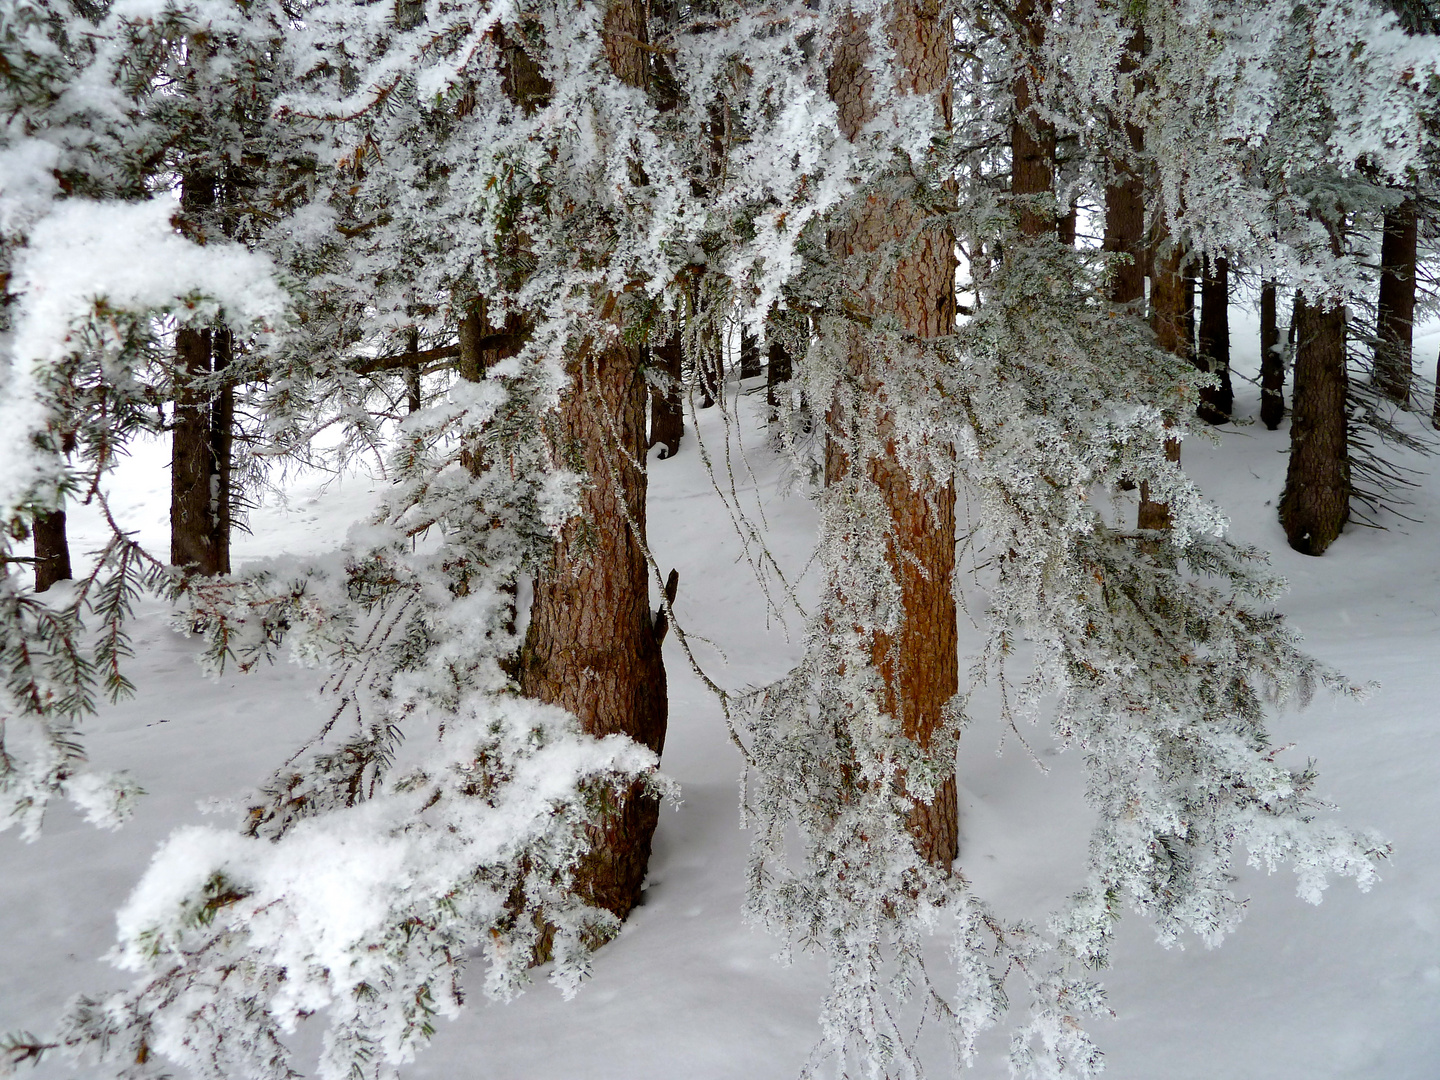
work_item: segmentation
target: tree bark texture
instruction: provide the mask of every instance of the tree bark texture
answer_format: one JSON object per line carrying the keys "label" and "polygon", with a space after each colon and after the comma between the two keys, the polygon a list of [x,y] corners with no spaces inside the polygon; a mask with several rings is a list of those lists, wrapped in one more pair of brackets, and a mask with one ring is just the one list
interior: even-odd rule
{"label": "tree bark texture", "polygon": [[1285,411],[1283,395],[1284,361],[1279,338],[1277,312],[1277,285],[1273,280],[1262,283],[1260,300],[1261,392],[1260,418],[1269,430],[1276,430],[1283,419]]}
{"label": "tree bark texture", "polygon": [[[571,381],[559,407],[556,430],[559,458],[581,466],[588,480],[578,515],[565,525],[548,566],[537,576],[529,626],[519,665],[519,683],[525,695],[569,709],[591,735],[626,734],[659,754],[663,748],[668,714],[667,688],[658,635],[649,606],[649,575],[643,549],[646,519],[645,428],[647,396],[639,346],[623,344],[617,332],[614,341],[593,349],[589,343],[579,347],[570,369]],[[618,799],[609,800],[599,824],[592,829],[592,846],[576,871],[576,888],[585,900],[624,919],[639,900],[658,816],[658,803],[638,782]],[[615,0],[608,9],[604,26],[606,52],[615,76],[632,86],[645,86],[647,63],[645,7],[634,0]],[[609,297],[605,306],[619,310],[619,297]]]}
{"label": "tree bark texture", "polygon": [[1197,368],[1219,378],[1219,385],[1202,389],[1197,415],[1211,424],[1226,423],[1232,418],[1234,406],[1230,367],[1230,335],[1228,317],[1229,286],[1228,259],[1206,256],[1203,263],[1201,293],[1201,308],[1197,357]]}
{"label": "tree bark texture", "polygon": [[35,564],[35,593],[45,592],[59,581],[71,579],[73,575],[67,538],[66,515],[65,510],[57,510],[50,513],[36,516],[32,528]]}
{"label": "tree bark texture", "polygon": [[[897,461],[893,439],[883,457],[851,462],[832,439],[826,456],[827,483],[837,483],[858,468],[880,493],[893,525],[893,538],[887,542],[887,560],[901,591],[903,623],[895,639],[876,633],[871,657],[884,682],[883,709],[900,720],[902,732],[922,749],[929,747],[945,706],[958,688],[956,612],[952,586],[955,552],[954,490],[950,485],[911,475]],[[920,339],[952,333],[955,321],[953,237],[945,229],[925,225],[923,212],[905,200],[873,195],[828,237],[831,254],[849,266],[850,303],[857,312],[896,323]],[[949,123],[948,30],[939,6],[923,8],[903,3],[891,6],[889,34],[907,90],[934,96],[939,114]],[[872,116],[867,33],[857,18],[849,15],[834,55],[828,82],[844,134],[852,139]],[[958,806],[952,761],[949,775],[930,804],[915,802],[907,824],[922,858],[948,871],[958,851]],[[895,422],[887,400],[887,362],[866,342],[870,332],[857,321],[849,330],[848,353],[851,378],[861,389],[855,400],[884,438]],[[911,237],[908,252],[882,267],[876,256]],[[1053,232],[1053,217],[1035,216]]]}
{"label": "tree bark texture", "polygon": [[1411,393],[1413,324],[1416,297],[1417,218],[1415,202],[1408,200],[1385,213],[1381,256],[1374,377],[1378,390],[1397,404],[1408,405]]}
{"label": "tree bark texture", "polygon": [[675,329],[665,339],[649,347],[649,364],[668,379],[669,389],[662,391],[652,386],[650,390],[650,429],[648,445],[652,447],[660,444],[663,448],[658,456],[663,459],[673,458],[678,452],[684,432],[683,402],[681,394],[683,349],[680,330]]}
{"label": "tree bark texture", "polygon": [[[773,339],[768,342],[766,374],[766,404],[773,410],[778,409],[779,397],[779,387],[792,379],[792,360],[789,352],[785,345],[777,339]],[[772,418],[777,414],[772,412]]]}
{"label": "tree bark texture", "polygon": [[758,377],[762,374],[762,369],[758,339],[748,329],[742,329],[739,363],[739,377],[742,379]]}
{"label": "tree bark texture", "polygon": [[1296,348],[1290,458],[1278,515],[1291,547],[1307,555],[1322,555],[1339,534],[1348,517],[1351,488],[1347,445],[1346,372],[1344,313],[1341,305],[1316,305],[1303,298],[1297,300],[1295,322]]}
{"label": "tree bark texture", "polygon": [[1013,81],[1014,115],[1011,131],[1012,165],[1011,191],[1019,207],[1019,228],[1022,236],[1031,237],[1056,233],[1056,215],[1045,197],[1053,193],[1056,141],[1053,126],[1041,118],[1034,106],[1034,89],[1040,78],[1033,59],[1039,56],[1043,45],[1047,12],[1043,0],[1019,0],[1014,11],[1020,37],[1021,65]]}

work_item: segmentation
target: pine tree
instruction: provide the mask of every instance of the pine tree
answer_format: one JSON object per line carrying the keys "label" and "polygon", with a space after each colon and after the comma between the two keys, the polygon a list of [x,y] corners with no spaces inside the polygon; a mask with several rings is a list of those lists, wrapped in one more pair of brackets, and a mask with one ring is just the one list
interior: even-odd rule
{"label": "pine tree", "polygon": [[1281,347],[1277,319],[1277,284],[1273,281],[1264,281],[1261,288],[1260,305],[1261,400],[1260,417],[1268,430],[1276,430],[1284,417],[1285,409],[1283,394],[1284,372],[1284,354]]}

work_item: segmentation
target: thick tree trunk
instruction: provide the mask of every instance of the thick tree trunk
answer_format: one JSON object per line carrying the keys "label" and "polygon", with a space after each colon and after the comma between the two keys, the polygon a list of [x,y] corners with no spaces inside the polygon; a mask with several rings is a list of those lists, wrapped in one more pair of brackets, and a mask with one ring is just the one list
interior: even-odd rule
{"label": "thick tree trunk", "polygon": [[1305,554],[1320,556],[1337,537],[1348,517],[1351,490],[1348,459],[1346,393],[1347,381],[1343,308],[1339,305],[1317,306],[1297,297],[1295,324],[1296,347],[1290,461],[1278,515],[1291,547]]}
{"label": "thick tree trunk", "polygon": [[1034,0],[1018,0],[1014,16],[1021,32],[1022,65],[1013,82],[1014,114],[1011,131],[1012,165],[1011,192],[1019,207],[1019,225],[1022,236],[1030,237],[1056,233],[1056,216],[1052,205],[1047,205],[1047,197],[1053,194],[1056,143],[1053,126],[1041,118],[1034,107],[1034,86],[1040,78],[1029,59],[1039,56],[1044,40],[1046,10]]}
{"label": "thick tree trunk", "polygon": [[[872,643],[873,661],[885,684],[883,709],[899,719],[903,733],[923,750],[930,746],[944,707],[958,688],[956,611],[952,588],[955,548],[954,490],[952,486],[909,474],[896,459],[893,439],[886,454],[856,463],[831,442],[826,461],[827,484],[841,482],[854,469],[862,469],[883,500],[895,530],[887,546],[887,560],[900,589],[904,622],[895,638],[877,633]],[[924,226],[923,213],[907,201],[876,195],[829,235],[831,254],[851,264],[852,303],[860,310],[890,316],[920,339],[952,333],[955,316],[953,237],[944,229]],[[891,8],[890,36],[904,80],[915,93],[935,95],[937,107],[948,123],[948,29],[939,12],[899,3]],[[830,69],[830,94],[838,107],[842,132],[853,139],[873,113],[868,93],[869,40],[859,19],[849,14]],[[929,804],[914,802],[907,821],[918,851],[930,863],[949,870],[958,848],[958,806],[952,762],[940,764],[952,772]],[[886,401],[887,360],[867,345],[868,331],[856,322],[850,330],[848,348],[850,375],[862,391],[854,400],[884,439],[893,428],[893,415]],[[894,263],[879,264],[875,256],[906,240],[912,246]],[[1053,215],[1035,214],[1024,218],[1053,231]],[[1015,167],[1021,175],[1031,175],[1024,160]],[[1048,176],[1048,164],[1035,166]]]}
{"label": "thick tree trunk", "polygon": [[1283,419],[1285,410],[1283,395],[1284,367],[1283,356],[1280,346],[1277,316],[1277,285],[1273,280],[1262,283],[1260,302],[1261,388],[1260,418],[1269,430],[1276,430]]}
{"label": "thick tree trunk", "polygon": [[[650,610],[648,569],[643,551],[646,517],[646,473],[636,465],[644,462],[646,390],[639,347],[622,343],[617,339],[596,349],[582,345],[571,365],[571,381],[559,408],[559,458],[581,463],[588,479],[579,514],[564,527],[549,565],[537,576],[528,630],[518,669],[523,694],[571,710],[590,735],[626,734],[658,753],[663,749],[668,712],[666,681],[656,626]],[[639,900],[658,816],[658,802],[637,783],[617,801],[610,802],[592,836],[592,847],[576,871],[576,886],[584,899],[624,919]],[[615,76],[635,87],[646,85],[647,60],[645,7],[636,0],[615,0],[607,11],[604,27],[606,52]],[[619,297],[610,297],[606,306],[619,308]]]}
{"label": "thick tree trunk", "polygon": [[1227,259],[1206,256],[1203,265],[1197,368],[1219,378],[1219,386],[1202,389],[1197,415],[1211,424],[1225,423],[1231,419],[1234,406],[1230,367],[1230,339],[1228,317],[1229,288]]}
{"label": "thick tree trunk", "polygon": [[45,592],[58,581],[72,579],[72,570],[67,535],[65,510],[57,510],[50,513],[36,516],[32,526],[35,564],[35,593]]}
{"label": "thick tree trunk", "polygon": [[1374,378],[1376,385],[1384,395],[1399,404],[1408,405],[1411,393],[1413,324],[1416,296],[1417,219],[1415,202],[1408,200],[1385,213],[1381,257]]}

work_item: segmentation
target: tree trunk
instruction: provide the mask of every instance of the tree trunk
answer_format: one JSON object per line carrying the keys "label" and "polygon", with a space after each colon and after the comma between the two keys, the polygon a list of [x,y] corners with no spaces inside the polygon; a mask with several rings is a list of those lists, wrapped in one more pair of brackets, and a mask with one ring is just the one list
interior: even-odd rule
{"label": "tree trunk", "polygon": [[50,513],[36,516],[32,527],[35,563],[35,593],[46,592],[56,582],[73,578],[66,528],[66,514],[64,510],[57,510]]}
{"label": "tree trunk", "polygon": [[[592,350],[587,342],[570,365],[571,382],[559,407],[558,459],[581,463],[588,479],[579,514],[564,527],[549,565],[537,576],[529,626],[518,669],[523,694],[571,710],[589,735],[626,734],[659,754],[663,748],[668,712],[666,680],[655,622],[650,612],[648,567],[643,552],[646,516],[646,473],[636,465],[644,461],[646,389],[639,346],[625,345],[617,332],[614,341]],[[624,919],[639,900],[658,816],[658,802],[637,782],[617,801],[609,802],[574,879],[582,898]],[[636,0],[615,0],[606,13],[604,28],[607,55],[615,75],[629,85],[645,86],[647,58],[645,10]],[[621,298],[610,297],[605,306],[616,309]]]}
{"label": "tree trunk", "polygon": [[1260,418],[1269,430],[1276,430],[1283,419],[1285,410],[1283,395],[1284,363],[1280,345],[1277,318],[1277,285],[1273,280],[1262,283],[1260,302],[1261,386]]}
{"label": "tree trunk", "polygon": [[669,387],[665,392],[651,386],[650,395],[650,420],[649,447],[662,444],[663,448],[658,456],[662,459],[672,458],[678,453],[684,430],[681,390],[683,349],[680,330],[675,329],[665,339],[649,348],[649,364],[668,379]]}
{"label": "tree trunk", "polygon": [[758,377],[762,372],[758,339],[747,329],[741,329],[741,340],[739,378],[744,379]]}
{"label": "tree trunk", "polygon": [[[1112,181],[1105,188],[1105,224],[1103,250],[1126,256],[1124,260],[1116,259],[1110,265],[1110,300],[1118,304],[1130,304],[1143,299],[1145,272],[1145,218],[1144,185],[1140,170],[1144,144],[1143,129],[1127,121],[1123,128],[1130,153],[1126,160],[1111,158]],[[1144,33],[1137,30],[1128,43],[1119,66],[1121,77],[1131,76],[1137,70],[1140,57],[1144,50]]]}
{"label": "tree trunk", "polygon": [[779,387],[792,379],[792,359],[785,345],[777,339],[773,338],[768,342],[766,377],[766,402],[772,411],[771,415],[772,419],[777,415],[776,411],[779,401]]}
{"label": "tree trunk", "polygon": [[1022,65],[1013,82],[1014,116],[1011,129],[1012,171],[1011,193],[1019,207],[1019,226],[1022,236],[1031,237],[1056,233],[1056,217],[1053,206],[1046,201],[1053,191],[1055,164],[1055,133],[1052,125],[1042,119],[1034,107],[1033,87],[1039,78],[1030,61],[1039,55],[1044,41],[1046,9],[1032,0],[1018,0],[1014,16],[1021,29]]}
{"label": "tree trunk", "polygon": [[1234,407],[1230,368],[1230,342],[1228,316],[1229,285],[1228,280],[1228,260],[1222,257],[1212,258],[1207,255],[1203,262],[1197,367],[1219,378],[1219,386],[1202,389],[1197,415],[1211,424],[1225,423],[1231,419]]}
{"label": "tree trunk", "polygon": [[1335,540],[1348,517],[1350,492],[1346,399],[1347,381],[1343,308],[1338,304],[1316,306],[1297,296],[1295,323],[1296,344],[1290,461],[1278,515],[1291,547],[1305,554],[1320,556]]}
{"label": "tree trunk", "polygon": [[[1150,296],[1152,326],[1159,346],[1181,357],[1190,358],[1192,353],[1188,313],[1193,306],[1192,282],[1183,273],[1184,257],[1178,246],[1168,243],[1168,229],[1162,222],[1156,247],[1161,249],[1150,256],[1152,278]],[[1169,529],[1171,522],[1168,504],[1151,500],[1148,480],[1141,479],[1137,526],[1141,529]],[[1164,445],[1167,461],[1180,462],[1180,442],[1169,438]],[[1187,306],[1187,294],[1192,298]]]}
{"label": "tree trunk", "polygon": [[1386,212],[1384,219],[1379,290],[1374,378],[1378,388],[1385,396],[1401,405],[1408,405],[1411,392],[1413,322],[1416,298],[1417,219],[1415,203],[1408,198],[1403,204]]}
{"label": "tree trunk", "polygon": [[[404,376],[406,391],[407,414],[412,414],[420,410],[422,405],[421,394],[421,378],[418,362],[416,366],[405,369]],[[419,353],[419,337],[417,329],[411,328],[407,335],[407,350],[414,355]]]}
{"label": "tree trunk", "polygon": [[[883,709],[900,720],[901,731],[923,750],[929,748],[947,702],[958,688],[956,611],[952,588],[955,551],[954,491],[951,485],[908,474],[896,459],[893,436],[884,455],[851,462],[832,439],[826,454],[826,483],[839,483],[857,468],[878,491],[894,527],[885,556],[901,593],[903,622],[895,638],[877,632],[872,643],[872,660],[884,683]],[[924,225],[924,213],[906,200],[874,194],[828,237],[831,254],[859,269],[849,275],[853,304],[860,310],[891,317],[921,339],[951,333],[955,318],[953,237],[945,229]],[[949,123],[948,24],[929,10],[902,3],[890,8],[890,35],[903,81],[917,94],[934,94],[944,120]],[[829,71],[830,95],[837,105],[842,132],[853,139],[872,115],[866,70],[870,47],[865,27],[849,13]],[[929,804],[914,802],[907,823],[921,857],[948,871],[958,849],[958,806],[952,762],[939,764],[951,771]],[[860,391],[853,400],[884,440],[893,429],[893,415],[886,401],[887,359],[868,346],[869,330],[853,322],[848,341],[850,376]],[[875,256],[907,241],[911,247],[897,261],[881,264]],[[1053,215],[1022,213],[1022,221],[1041,223],[1053,233]],[[1016,168],[1021,177],[1048,171],[1048,160],[1029,171],[1023,160]]]}

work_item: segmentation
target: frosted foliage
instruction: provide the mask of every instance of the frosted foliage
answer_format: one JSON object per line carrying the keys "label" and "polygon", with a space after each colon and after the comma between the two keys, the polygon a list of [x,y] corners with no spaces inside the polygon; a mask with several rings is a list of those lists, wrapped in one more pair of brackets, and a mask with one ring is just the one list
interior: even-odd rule
{"label": "frosted foliage", "polygon": [[[1041,115],[1075,146],[1060,198],[1099,193],[1124,120],[1143,130],[1152,222],[1191,251],[1223,251],[1291,284],[1340,296],[1365,279],[1364,259],[1331,238],[1361,187],[1411,178],[1427,158],[1437,52],[1362,1],[1045,5],[1043,46],[1025,45],[1009,14],[963,0],[934,13],[955,34],[946,93],[916,93],[890,34],[901,8],[873,1],[657,6],[619,32],[622,4],[447,0],[270,4],[128,2],[97,11],[0,4],[0,246],[6,279],[3,495],[11,543],[66,495],[106,500],[109,463],[175,388],[167,363],[177,325],[229,327],[264,458],[338,463],[373,452],[394,484],[334,557],[278,561],[226,578],[186,577],[135,545],[119,521],[91,573],[55,599],[36,599],[10,562],[0,593],[0,675],[4,675],[3,820],[36,833],[49,797],[65,793],[102,825],[123,816],[134,786],[84,769],[78,728],[100,692],[125,693],[126,615],[142,589],[166,594],[214,669],[288,658],[324,669],[332,717],[252,795],[238,830],[186,829],[169,838],[121,915],[116,961],[136,976],[128,992],[74,1003],[52,1045],[138,1077],[178,1064],[203,1077],[292,1076],[284,1034],[313,1012],[329,1023],[321,1075],[391,1076],[460,1005],[459,974],[472,950],[483,953],[487,994],[517,993],[541,936],[554,933],[554,981],[573,992],[614,920],[578,902],[569,879],[602,802],[638,777],[664,791],[653,756],[624,740],[582,737],[573,718],[516,694],[517,584],[543,566],[587,483],[558,409],[580,364],[681,331],[691,391],[719,332],[736,319],[786,342],[796,367],[775,427],[797,475],[818,477],[833,454],[852,462],[818,489],[821,590],[796,668],[768,687],[722,695],[746,768],[742,813],[754,836],[746,911],[788,943],[819,950],[831,972],[810,1072],[919,1077],[917,1016],[937,1017],[961,1062],[1023,992],[1010,1058],[1025,1076],[1091,1076],[1103,1062],[1082,1023],[1106,1008],[1094,978],[1125,908],[1142,912],[1164,942],[1222,939],[1243,912],[1230,884],[1233,858],[1293,869],[1308,901],[1336,874],[1369,885],[1384,843],[1328,823],[1310,770],[1286,767],[1268,742],[1267,712],[1345,681],[1307,656],[1271,605],[1281,584],[1165,454],[1165,440],[1187,438],[1201,375],[1163,351],[1137,313],[1106,301],[1107,256],[1017,234],[1008,190],[1012,76],[1027,75]],[[1005,724],[1044,720],[1086,766],[1095,823],[1086,878],[1046,929],[1011,920],[918,855],[905,819],[948,781],[976,685],[999,686]],[[971,508],[963,544],[988,636],[925,748],[905,735],[884,677],[905,620],[886,471],[939,499],[953,485]],[[967,320],[920,339],[882,296],[926,236],[959,240]],[[1142,478],[1171,515],[1165,531],[1121,528],[1099,493]],[[861,121],[843,129],[830,75],[846,33],[868,88]],[[878,207],[896,209],[894,235],[845,260],[837,238]],[[423,407],[402,417],[391,394],[398,352],[418,375]],[[478,322],[488,367],[453,380],[446,363]],[[927,939],[950,933],[954,967],[939,975]],[[1119,65],[1137,29],[1147,44],[1133,79]]]}

